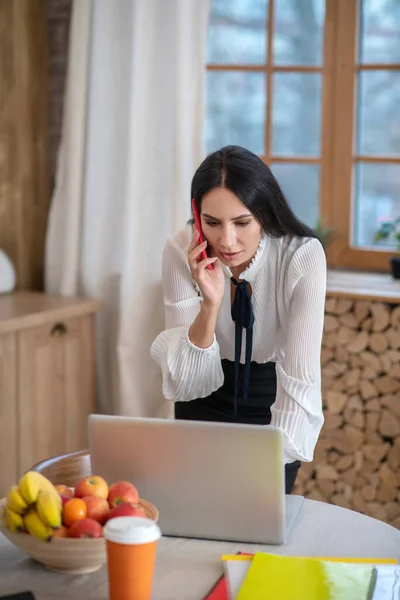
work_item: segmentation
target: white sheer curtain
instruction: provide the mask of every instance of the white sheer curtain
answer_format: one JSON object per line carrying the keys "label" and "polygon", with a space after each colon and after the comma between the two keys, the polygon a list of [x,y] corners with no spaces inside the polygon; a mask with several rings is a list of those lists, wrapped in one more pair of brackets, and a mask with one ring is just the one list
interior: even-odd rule
{"label": "white sheer curtain", "polygon": [[206,58],[206,35],[210,0],[75,0],[73,7],[62,144],[59,152],[56,185],[49,218],[46,254],[46,292],[67,295],[86,295],[100,298],[103,302],[96,333],[98,408],[101,412],[145,416],[171,415],[171,409],[162,396],[160,371],[149,355],[150,344],[163,326],[162,290],[160,277],[162,251],[167,235],[184,224],[190,215],[190,181],[194,171],[203,158],[204,69]]}

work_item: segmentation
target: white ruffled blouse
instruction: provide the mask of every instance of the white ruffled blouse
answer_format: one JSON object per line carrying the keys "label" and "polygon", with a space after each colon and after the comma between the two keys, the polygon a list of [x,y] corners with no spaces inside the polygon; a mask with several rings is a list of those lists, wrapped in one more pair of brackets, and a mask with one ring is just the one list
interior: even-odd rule
{"label": "white ruffled blouse", "polygon": [[[312,460],[315,446],[324,420],[322,411],[320,354],[323,328],[326,286],[326,258],[322,245],[317,239],[290,237],[272,238],[263,234],[255,256],[248,267],[240,276],[251,284],[254,321],[252,360],[258,363],[275,362],[277,378],[276,400],[271,408],[271,424],[280,428],[284,434],[284,463]],[[191,276],[187,258],[187,250],[192,237],[192,227],[188,225],[168,239],[164,250],[162,270],[165,312],[165,328],[154,341],[151,348],[151,356],[161,366],[163,378],[163,395],[170,401],[187,401],[208,396],[222,386],[224,377],[220,359],[234,360],[235,326],[231,318],[230,269],[222,264],[226,279],[225,294],[220,308],[213,344],[205,350],[192,344],[188,336],[189,330],[200,309],[202,299],[198,288]],[[245,336],[243,336],[241,362],[245,363]]]}

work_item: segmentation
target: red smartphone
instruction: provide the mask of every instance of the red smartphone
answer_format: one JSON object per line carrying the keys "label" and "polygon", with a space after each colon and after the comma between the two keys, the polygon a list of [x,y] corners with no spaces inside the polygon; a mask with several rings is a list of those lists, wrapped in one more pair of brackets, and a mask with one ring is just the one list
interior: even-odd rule
{"label": "red smartphone", "polygon": [[[196,204],[194,199],[192,199],[192,208],[196,227],[199,233],[199,244],[203,243],[204,239],[203,232],[202,233],[201,223],[199,215]],[[202,260],[209,258],[207,254],[206,250],[203,250],[200,256]],[[207,269],[211,270],[215,269],[213,264],[210,264],[206,266]]]}

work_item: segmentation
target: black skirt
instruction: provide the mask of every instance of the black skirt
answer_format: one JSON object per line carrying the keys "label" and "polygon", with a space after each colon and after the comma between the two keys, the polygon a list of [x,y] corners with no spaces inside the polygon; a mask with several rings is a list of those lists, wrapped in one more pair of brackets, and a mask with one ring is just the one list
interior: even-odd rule
{"label": "black skirt", "polygon": [[[224,383],[220,388],[207,397],[185,402],[175,402],[175,418],[180,419],[206,421],[267,425],[271,423],[271,407],[276,397],[276,364],[271,362],[262,364],[251,362],[250,380],[248,392],[248,398],[244,401],[239,395],[238,402],[237,415],[234,414],[233,406],[234,386],[234,363],[224,359],[221,363],[224,374]],[[298,470],[300,466],[300,461],[296,461],[285,466],[286,493],[290,494],[293,489]],[[243,364],[239,365],[239,390],[243,371]]]}

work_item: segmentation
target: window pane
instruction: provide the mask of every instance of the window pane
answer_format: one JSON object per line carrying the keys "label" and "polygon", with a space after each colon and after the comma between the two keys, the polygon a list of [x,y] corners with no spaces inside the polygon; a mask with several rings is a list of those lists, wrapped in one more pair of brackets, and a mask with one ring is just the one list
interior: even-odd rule
{"label": "window pane", "polygon": [[363,0],[361,11],[360,59],[361,63],[400,63],[400,2],[397,0]]}
{"label": "window pane", "polygon": [[209,71],[207,75],[207,96],[206,143],[207,152],[213,151],[224,145],[235,144],[243,146],[257,154],[264,154],[264,136],[266,93],[265,75],[261,73]]}
{"label": "window pane", "polygon": [[320,149],[320,119],[321,97],[321,75],[312,73],[276,73],[273,81],[272,154],[292,156],[297,155],[304,156],[319,155]]}
{"label": "window pane", "polygon": [[[356,185],[354,227],[354,242],[356,246],[372,245],[374,236],[381,222],[388,221],[400,216],[400,164],[369,164],[357,164],[355,177]],[[393,242],[384,242],[379,245],[393,246]]]}
{"label": "window pane", "polygon": [[272,171],[280,185],[285,196],[293,211],[298,218],[309,226],[313,228],[317,225],[319,214],[319,174],[320,170],[319,165],[280,163],[275,163],[270,166]]}
{"label": "window pane", "polygon": [[208,32],[208,62],[220,64],[261,64],[266,62],[267,36],[267,0],[211,0],[211,11]]}
{"label": "window pane", "polygon": [[273,63],[279,65],[321,65],[323,60],[323,32],[325,13],[325,0],[275,0],[274,14]]}
{"label": "window pane", "polygon": [[365,71],[360,73],[359,80],[359,121],[358,144],[358,153],[374,155],[400,155],[400,71]]}

